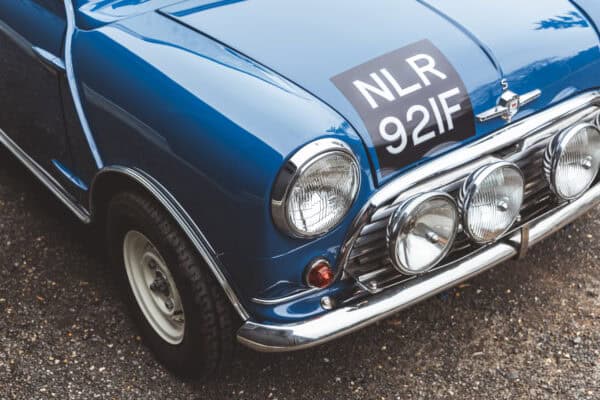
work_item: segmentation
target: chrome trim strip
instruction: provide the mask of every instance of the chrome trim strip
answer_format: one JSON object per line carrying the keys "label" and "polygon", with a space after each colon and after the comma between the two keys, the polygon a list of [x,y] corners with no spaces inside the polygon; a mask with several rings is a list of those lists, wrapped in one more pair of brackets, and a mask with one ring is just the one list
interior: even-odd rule
{"label": "chrome trim strip", "polygon": [[478,162],[481,157],[494,153],[510,145],[523,141],[522,146],[529,146],[526,138],[553,125],[559,120],[567,118],[595,104],[600,104],[600,91],[592,91],[573,98],[532,116],[516,122],[477,141],[466,145],[409,171],[384,186],[371,197],[354,220],[340,251],[337,264],[339,270],[343,270],[347,264],[354,242],[360,235],[361,230],[378,208],[391,201],[398,202],[403,198],[403,194],[416,186],[426,185],[431,181],[437,181],[436,185],[446,177],[452,175],[454,171],[464,169],[465,165]]}
{"label": "chrome trim strip", "polygon": [[304,289],[298,292],[285,297],[269,299],[258,298],[256,297],[251,299],[251,301],[257,304],[266,305],[275,305],[288,302],[303,297],[308,296],[322,289],[316,288],[310,288],[308,289]]}
{"label": "chrome trim strip", "polygon": [[65,65],[62,59],[47,51],[37,46],[33,46],[32,49],[33,52],[37,57],[40,61],[54,72],[61,71],[65,71]]}
{"label": "chrome trim strip", "polygon": [[74,12],[72,0],[64,0],[67,23],[67,30],[65,35],[64,52],[64,61],[67,78],[73,101],[81,126],[98,169],[103,168],[103,163],[101,158],[90,127],[84,112],[80,96],[74,71],[72,56],[72,44],[76,29]]}
{"label": "chrome trim strip", "polygon": [[200,229],[181,205],[169,191],[156,180],[148,174],[140,170],[121,166],[111,166],[103,168],[95,175],[90,186],[90,210],[94,213],[93,205],[91,203],[94,196],[95,185],[99,177],[107,173],[115,173],[129,177],[143,187],[163,206],[176,222],[190,240],[201,256],[205,261],[234,307],[243,321],[247,321],[250,317],[224,274],[223,269],[216,252]]}
{"label": "chrome trim strip", "polygon": [[[518,251],[521,241],[521,232],[517,231],[506,241],[498,242],[454,263],[443,269],[415,279],[365,299],[358,300],[356,304],[347,305],[312,319],[298,323],[283,325],[271,325],[248,321],[239,329],[237,336],[239,342],[255,350],[266,352],[280,352],[304,349],[329,341],[357,330],[432,296],[518,255]],[[597,184],[579,199],[558,209],[552,211],[529,224],[529,247],[552,234],[600,203],[600,184]]]}
{"label": "chrome trim strip", "polygon": [[22,149],[0,128],[0,143],[3,145],[28,169],[63,203],[84,223],[91,223],[91,218],[90,213],[83,207],[79,205],[76,199],[51,175]]}

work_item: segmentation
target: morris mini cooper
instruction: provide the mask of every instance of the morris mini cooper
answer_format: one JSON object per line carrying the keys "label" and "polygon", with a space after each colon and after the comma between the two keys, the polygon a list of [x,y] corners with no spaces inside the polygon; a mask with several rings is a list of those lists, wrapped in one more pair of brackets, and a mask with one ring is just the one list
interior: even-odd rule
{"label": "morris mini cooper", "polygon": [[210,376],[226,367],[237,341],[258,351],[281,352],[308,348],[347,334],[447,289],[508,259],[524,256],[532,246],[599,203],[600,133],[600,4],[597,0],[493,1],[459,0],[304,0],[13,0],[0,2],[0,141],[84,223],[92,223],[105,233],[108,253],[147,343],[166,366],[183,375]]}

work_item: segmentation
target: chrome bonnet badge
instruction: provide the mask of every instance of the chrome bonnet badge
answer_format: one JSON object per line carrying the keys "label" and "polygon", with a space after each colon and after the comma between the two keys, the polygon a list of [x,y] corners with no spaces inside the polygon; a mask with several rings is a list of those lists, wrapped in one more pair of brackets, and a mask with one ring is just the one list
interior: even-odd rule
{"label": "chrome bonnet badge", "polygon": [[477,115],[478,120],[481,122],[485,122],[489,120],[501,117],[508,122],[511,122],[513,118],[523,106],[530,103],[540,97],[542,92],[538,89],[532,91],[521,95],[516,94],[508,89],[508,83],[506,80],[502,80],[502,86],[504,90],[498,101],[498,105],[491,109]]}

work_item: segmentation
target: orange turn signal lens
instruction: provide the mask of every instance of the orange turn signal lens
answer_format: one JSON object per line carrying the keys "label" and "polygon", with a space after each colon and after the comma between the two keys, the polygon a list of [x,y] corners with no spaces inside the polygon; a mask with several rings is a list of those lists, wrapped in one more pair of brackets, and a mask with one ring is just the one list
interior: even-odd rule
{"label": "orange turn signal lens", "polygon": [[307,285],[313,288],[324,288],[332,284],[335,278],[335,275],[328,261],[323,259],[318,259],[309,265],[305,274],[305,278]]}

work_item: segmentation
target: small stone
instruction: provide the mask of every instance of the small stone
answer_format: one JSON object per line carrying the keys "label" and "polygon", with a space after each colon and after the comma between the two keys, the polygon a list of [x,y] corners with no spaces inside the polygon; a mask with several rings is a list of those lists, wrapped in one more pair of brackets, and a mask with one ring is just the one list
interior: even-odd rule
{"label": "small stone", "polygon": [[511,380],[515,380],[519,379],[519,375],[517,371],[515,370],[511,370],[507,373],[506,377]]}

